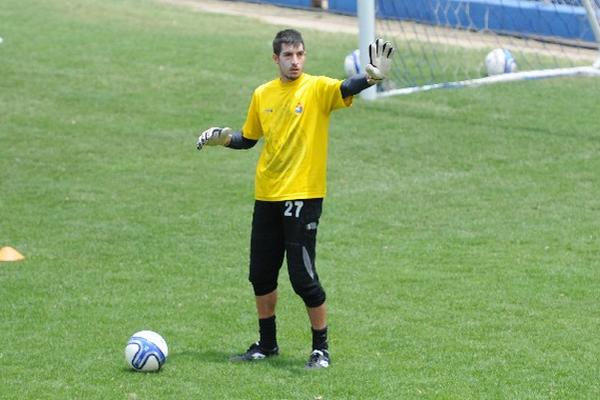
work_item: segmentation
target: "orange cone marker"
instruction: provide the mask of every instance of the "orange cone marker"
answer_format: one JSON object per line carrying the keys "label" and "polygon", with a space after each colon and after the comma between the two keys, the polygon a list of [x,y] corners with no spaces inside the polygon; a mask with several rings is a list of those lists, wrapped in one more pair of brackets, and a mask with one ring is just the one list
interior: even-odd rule
{"label": "orange cone marker", "polygon": [[11,247],[2,247],[0,250],[0,262],[3,261],[16,261],[23,260],[25,257],[20,253],[18,251]]}

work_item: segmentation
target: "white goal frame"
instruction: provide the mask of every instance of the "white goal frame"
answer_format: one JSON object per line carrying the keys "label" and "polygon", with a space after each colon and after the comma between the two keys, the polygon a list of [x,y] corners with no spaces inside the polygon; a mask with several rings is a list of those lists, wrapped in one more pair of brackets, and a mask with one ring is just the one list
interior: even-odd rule
{"label": "white goal frame", "polygon": [[[600,77],[600,17],[596,17],[595,7],[591,0],[579,0],[586,11],[587,18],[591,28],[596,42],[594,46],[598,51],[598,58],[592,65],[575,67],[532,70],[472,79],[433,83],[419,86],[395,88],[389,90],[379,91],[374,87],[369,88],[361,93],[361,97],[368,100],[373,100],[377,98],[409,94],[438,89],[473,87],[490,84],[515,81],[544,79],[548,78],[585,76],[586,77]],[[375,39],[376,21],[376,0],[357,0],[357,12],[359,28],[360,65],[367,65],[369,61],[368,56],[368,45]],[[410,0],[395,0],[399,1],[412,1]],[[396,57],[402,55],[397,53]]]}

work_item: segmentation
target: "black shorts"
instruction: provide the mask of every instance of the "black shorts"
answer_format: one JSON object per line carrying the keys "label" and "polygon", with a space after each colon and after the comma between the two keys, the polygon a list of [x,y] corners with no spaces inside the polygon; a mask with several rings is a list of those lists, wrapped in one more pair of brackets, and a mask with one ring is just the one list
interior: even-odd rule
{"label": "black shorts", "polygon": [[[252,226],[250,260],[250,273],[249,278],[252,283],[257,296],[268,294],[277,288],[277,283],[279,271],[286,255],[290,279],[295,291],[300,295],[310,292],[313,298],[316,291],[322,291],[315,266],[317,229],[322,210],[323,198],[314,199],[294,200],[271,202],[256,200],[254,207]],[[310,299],[306,304],[324,301],[324,292],[321,300]]]}

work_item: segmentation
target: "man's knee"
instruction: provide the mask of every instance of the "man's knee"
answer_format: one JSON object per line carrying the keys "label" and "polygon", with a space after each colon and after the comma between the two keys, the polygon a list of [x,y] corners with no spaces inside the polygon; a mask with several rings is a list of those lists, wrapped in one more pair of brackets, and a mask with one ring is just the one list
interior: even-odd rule
{"label": "man's knee", "polygon": [[277,286],[277,282],[268,282],[257,280],[253,280],[251,277],[250,281],[252,285],[254,292],[255,296],[263,296],[272,292],[276,290],[278,285]]}
{"label": "man's knee", "polygon": [[326,299],[326,294],[319,281],[318,280],[309,282],[303,281],[296,281],[292,278],[292,286],[296,294],[302,298],[306,306],[311,308],[318,307],[324,303]]}

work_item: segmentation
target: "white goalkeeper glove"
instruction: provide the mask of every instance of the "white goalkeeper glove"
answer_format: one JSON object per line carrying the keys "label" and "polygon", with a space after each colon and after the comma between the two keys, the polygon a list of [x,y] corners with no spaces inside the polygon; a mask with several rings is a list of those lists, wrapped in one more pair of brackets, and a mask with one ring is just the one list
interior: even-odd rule
{"label": "white goalkeeper glove", "polygon": [[372,83],[377,83],[387,78],[390,72],[392,59],[390,58],[394,52],[394,49],[391,43],[379,38],[369,45],[369,51],[370,63],[365,68],[368,80]]}
{"label": "white goalkeeper glove", "polygon": [[203,132],[198,138],[196,146],[199,151],[205,146],[211,146],[224,145],[227,143],[233,132],[231,128],[227,127],[223,128],[217,127],[211,127]]}

